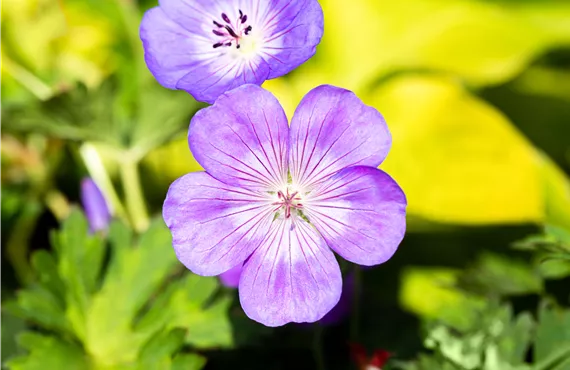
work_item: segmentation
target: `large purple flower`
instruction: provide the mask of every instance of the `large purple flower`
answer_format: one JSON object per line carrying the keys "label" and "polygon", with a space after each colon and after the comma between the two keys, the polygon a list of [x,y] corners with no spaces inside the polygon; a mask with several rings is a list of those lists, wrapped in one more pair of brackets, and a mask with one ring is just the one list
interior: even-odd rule
{"label": "large purple flower", "polygon": [[393,255],[405,233],[405,195],[393,179],[377,168],[389,151],[391,138],[383,118],[378,111],[365,105],[350,91],[326,85],[315,88],[304,97],[297,109],[289,127],[283,109],[272,94],[255,85],[244,85],[222,95],[214,105],[198,112],[192,120],[189,131],[189,145],[197,161],[206,169],[206,173],[190,173],[176,180],[170,187],[163,207],[163,216],[173,235],[173,246],[180,261],[193,272],[202,275],[219,275],[245,261],[239,283],[239,293],[242,307],[249,317],[269,326],[276,326],[291,322],[314,322],[323,317],[340,299],[342,284],[341,273],[333,251],[351,262],[367,266],[383,263]]}
{"label": "large purple flower", "polygon": [[160,6],[149,10],[141,21],[140,34],[145,51],[145,60],[151,72],[162,85],[168,88],[186,90],[198,100],[212,103],[223,93],[243,84],[262,84],[265,80],[283,76],[313,56],[323,33],[323,12],[317,0],[159,0]]}

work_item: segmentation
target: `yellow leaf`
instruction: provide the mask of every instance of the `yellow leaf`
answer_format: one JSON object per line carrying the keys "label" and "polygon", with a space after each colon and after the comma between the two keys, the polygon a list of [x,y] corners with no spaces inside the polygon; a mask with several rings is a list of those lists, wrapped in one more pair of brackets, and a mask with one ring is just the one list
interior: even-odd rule
{"label": "yellow leaf", "polygon": [[399,300],[402,307],[406,310],[424,318],[443,320],[460,328],[471,325],[479,308],[483,307],[485,303],[483,299],[462,293],[453,286],[457,283],[458,270],[446,268],[407,267],[401,274],[401,288],[399,294]]}
{"label": "yellow leaf", "polygon": [[305,93],[311,88],[324,83],[340,86],[360,93],[377,80],[395,71],[408,69],[437,70],[453,73],[473,85],[495,84],[503,82],[515,76],[533,59],[551,47],[570,43],[569,22],[570,6],[554,2],[526,4],[512,1],[500,3],[472,0],[426,0],[390,1],[362,0],[351,2],[349,7],[343,0],[321,0],[325,22],[324,36],[315,56],[290,76],[290,84],[298,91]]}
{"label": "yellow leaf", "polygon": [[409,214],[439,222],[475,224],[498,223],[541,222],[544,218],[543,190],[539,174],[539,159],[534,149],[500,112],[482,101],[469,94],[452,81],[436,77],[405,76],[393,78],[370,95],[368,101],[383,113],[393,135],[393,147],[382,168],[392,175],[407,193]]}
{"label": "yellow leaf", "polygon": [[154,178],[161,182],[170,183],[179,177],[191,172],[203,171],[203,169],[194,158],[188,147],[188,142],[185,136],[155,150],[145,157],[143,164],[151,171]]}

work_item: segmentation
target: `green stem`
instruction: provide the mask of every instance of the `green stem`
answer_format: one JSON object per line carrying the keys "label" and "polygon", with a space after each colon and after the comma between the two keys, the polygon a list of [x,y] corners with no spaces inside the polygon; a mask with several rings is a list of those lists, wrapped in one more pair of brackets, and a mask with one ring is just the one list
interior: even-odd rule
{"label": "green stem", "polygon": [[127,211],[133,227],[138,231],[143,231],[148,227],[149,219],[146,207],[146,203],[143,194],[138,168],[138,161],[127,160],[121,163],[120,172],[125,198]]}
{"label": "green stem", "polygon": [[79,152],[90,175],[101,190],[110,206],[112,214],[122,219],[126,222],[127,218],[124,208],[116,192],[112,182],[100,156],[98,151],[94,145],[90,143],[85,143],[80,146]]}
{"label": "green stem", "polygon": [[325,362],[322,345],[323,327],[317,323],[314,333],[313,344],[313,354],[317,370],[326,370]]}
{"label": "green stem", "polygon": [[3,55],[2,60],[3,58],[4,69],[17,81],[40,100],[44,101],[50,98],[54,93],[52,88],[31,72],[23,67],[7,58]]}
{"label": "green stem", "polygon": [[30,267],[28,255],[29,247],[29,241],[39,217],[43,210],[42,204],[35,200],[29,200],[13,225],[9,238],[6,244],[6,255],[11,264],[20,283],[25,286],[33,280],[33,272]]}

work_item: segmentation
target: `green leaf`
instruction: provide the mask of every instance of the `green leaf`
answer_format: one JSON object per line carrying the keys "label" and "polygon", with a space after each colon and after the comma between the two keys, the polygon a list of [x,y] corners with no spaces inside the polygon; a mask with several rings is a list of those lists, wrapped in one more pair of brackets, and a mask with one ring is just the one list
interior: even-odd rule
{"label": "green leaf", "polygon": [[525,312],[517,316],[513,324],[512,319],[512,312],[509,310],[505,320],[507,324],[501,332],[496,344],[496,351],[499,357],[507,363],[513,365],[519,365],[524,364],[526,356],[531,340],[535,324],[533,319],[529,312]]}
{"label": "green leaf", "polygon": [[536,340],[534,352],[536,361],[539,362],[549,357],[555,350],[563,347],[570,346],[570,310],[558,308],[551,302],[545,301],[541,303],[538,314],[538,324],[536,336]]}
{"label": "green leaf", "polygon": [[166,326],[170,328],[177,327],[187,328],[188,332],[185,342],[199,348],[222,346],[230,346],[232,342],[231,324],[227,316],[227,312],[232,300],[226,296],[220,298],[210,303],[218,287],[217,279],[210,277],[204,277],[188,273],[184,278],[170,285],[162,295],[158,297],[148,312],[139,323],[137,329],[143,331],[154,331],[158,327]]}
{"label": "green leaf", "polygon": [[98,235],[89,235],[87,221],[82,213],[76,208],[62,225],[62,230],[52,235],[52,244],[58,256],[58,272],[66,287],[66,314],[78,338],[84,339],[86,334],[85,322],[87,309],[90,305],[91,294],[96,290],[101,267],[105,251],[104,243]]}
{"label": "green leaf", "polygon": [[35,286],[28,289],[17,292],[17,305],[9,304],[4,306],[8,311],[15,315],[31,321],[36,324],[41,325],[48,329],[57,330],[65,333],[72,332],[70,323],[65,315],[65,308],[60,299],[52,294],[51,292],[42,286]]}
{"label": "green leaf", "polygon": [[[473,295],[469,295],[455,287],[460,271],[445,268],[408,267],[403,271],[401,279],[400,304],[407,310],[427,319],[439,319],[456,328],[469,328],[477,317],[477,312],[486,307],[486,301]],[[428,295],[430,299],[424,299]]]}
{"label": "green leaf", "polygon": [[180,354],[175,357],[172,365],[171,370],[200,370],[205,366],[206,362],[205,358],[196,354]]}
{"label": "green leaf", "polygon": [[162,284],[177,263],[176,257],[171,248],[171,239],[169,231],[160,220],[155,220],[137,242],[137,246],[133,248],[125,248],[123,243],[130,239],[125,226],[114,225],[111,236],[116,239],[111,241],[112,249],[111,266],[100,291],[94,295],[86,320],[86,324],[88,336],[85,340],[85,344],[89,352],[98,359],[105,362],[129,362],[135,360],[139,349],[160,327],[143,333],[134,331],[132,325],[137,314]]}
{"label": "green leaf", "polygon": [[26,328],[25,322],[20,318],[14,315],[10,314],[3,309],[1,315],[1,362],[4,363],[6,359],[13,357],[20,352],[17,346],[16,339],[17,335],[21,332]]}
{"label": "green leaf", "polygon": [[527,368],[525,361],[534,326],[532,316],[528,313],[522,313],[513,320],[512,309],[508,306],[498,306],[494,304],[490,304],[485,308],[479,311],[478,315],[469,328],[464,328],[459,332],[453,328],[437,323],[432,323],[428,336],[425,342],[426,347],[434,350],[436,355],[447,359],[450,363],[458,365],[460,369],[506,370],[523,369]]}
{"label": "green leaf", "polygon": [[[188,355],[175,356],[186,343],[201,346],[220,346],[231,342],[231,332],[226,313],[231,300],[227,295],[214,299],[218,287],[216,278],[203,278],[188,273],[181,280],[174,275],[179,264],[172,249],[170,232],[161,220],[156,219],[142,235],[135,237],[131,229],[118,221],[110,225],[108,236],[111,249],[109,260],[101,271],[105,249],[101,235],[89,235],[86,219],[79,211],[74,211],[63,224],[61,230],[52,234],[54,254],[39,252],[33,258],[38,280],[37,284],[22,290],[15,301],[10,301],[3,305],[4,309],[32,321],[43,330],[54,331],[54,337],[29,333],[19,345],[31,352],[10,362],[14,369],[40,369],[43,363],[46,369],[81,369],[88,363],[90,369],[134,370],[185,368],[200,369],[206,361],[199,356]],[[60,365],[68,356],[69,364]],[[69,341],[78,339],[82,346]]]}
{"label": "green leaf", "polygon": [[54,297],[61,299],[61,303],[64,304],[65,286],[58,273],[57,263],[52,254],[45,250],[39,250],[32,255],[31,262],[33,267],[38,275],[39,283],[41,284],[52,293]]}
{"label": "green leaf", "polygon": [[80,347],[75,344],[70,342],[66,342],[52,336],[45,335],[29,332],[25,332],[20,335],[18,339],[19,345],[29,351],[28,355],[21,356],[8,361],[7,367],[12,370],[39,370],[54,369],[77,370],[90,369],[89,364]]}
{"label": "green leaf", "polygon": [[184,345],[184,338],[186,334],[184,329],[174,329],[169,331],[163,331],[151,338],[143,347],[139,356],[139,363],[144,366],[141,370],[148,369],[170,369],[171,361],[172,356]]}
{"label": "green leaf", "polygon": [[511,295],[537,293],[543,291],[543,285],[541,277],[538,272],[529,264],[524,261],[489,253],[484,253],[479,258],[476,264],[461,275],[459,285],[467,290],[476,292],[482,295]]}

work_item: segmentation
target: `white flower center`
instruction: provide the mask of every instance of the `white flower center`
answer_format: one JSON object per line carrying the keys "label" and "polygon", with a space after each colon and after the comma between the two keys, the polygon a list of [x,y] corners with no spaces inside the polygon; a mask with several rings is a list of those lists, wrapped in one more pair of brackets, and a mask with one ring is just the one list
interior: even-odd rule
{"label": "white flower center", "polygon": [[301,194],[299,191],[293,190],[288,187],[284,190],[277,191],[276,196],[276,200],[272,204],[277,206],[275,210],[277,212],[284,211],[284,218],[289,218],[293,214],[297,213],[302,212],[303,207]]}

